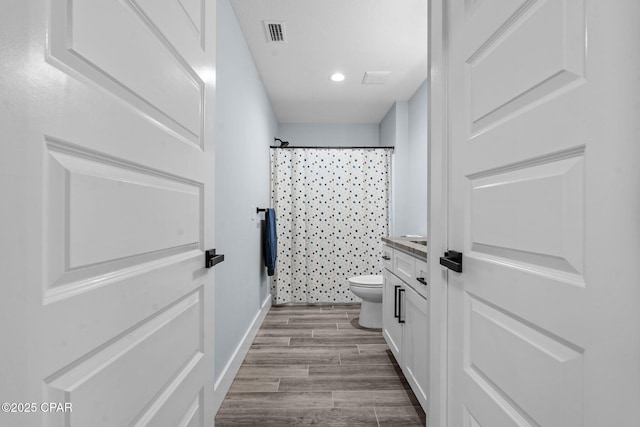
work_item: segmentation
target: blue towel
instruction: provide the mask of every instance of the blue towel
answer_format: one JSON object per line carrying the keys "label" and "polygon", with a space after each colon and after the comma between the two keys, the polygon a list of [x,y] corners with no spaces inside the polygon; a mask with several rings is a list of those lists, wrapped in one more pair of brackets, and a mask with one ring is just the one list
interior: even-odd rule
{"label": "blue towel", "polygon": [[264,241],[264,251],[265,265],[268,271],[268,276],[273,276],[275,273],[277,250],[276,214],[274,209],[268,208],[265,212],[265,219],[266,229]]}

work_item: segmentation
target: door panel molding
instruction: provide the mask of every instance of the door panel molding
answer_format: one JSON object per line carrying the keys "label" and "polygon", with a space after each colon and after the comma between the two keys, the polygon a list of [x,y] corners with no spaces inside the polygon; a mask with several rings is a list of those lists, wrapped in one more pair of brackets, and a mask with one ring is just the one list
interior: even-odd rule
{"label": "door panel molding", "polygon": [[203,35],[205,28],[205,24],[203,20],[205,1],[203,0],[178,0],[178,2],[182,8],[184,12],[186,17],[188,18],[196,32],[201,39],[201,43],[204,44],[204,39]]}
{"label": "door panel molding", "polygon": [[[47,178],[45,186],[45,197],[48,201],[47,247],[49,251],[45,300],[56,299],[72,289],[74,293],[84,286],[92,287],[95,282],[112,282],[129,276],[135,271],[139,273],[152,266],[182,261],[188,258],[201,255],[203,246],[203,184],[101,153],[45,135],[47,150]],[[124,229],[120,219],[123,215],[135,221],[145,218],[143,227],[132,223],[130,229]],[[95,248],[87,259],[86,246]],[[175,233],[170,237],[164,231],[172,228]],[[174,204],[180,204],[180,210],[173,210]],[[159,240],[153,236],[166,236]],[[142,246],[135,241],[145,242]],[[53,289],[62,286],[66,289]],[[168,211],[171,215],[161,214]],[[111,200],[117,194],[117,200]]]}
{"label": "door panel molding", "polygon": [[[69,68],[87,78],[168,128],[187,141],[203,150],[204,114],[204,81],[178,52],[148,16],[131,2],[105,3],[92,3],[85,0],[53,0],[50,34],[48,62],[63,69]],[[128,32],[119,27],[116,32],[108,23],[115,18],[122,19],[122,26],[129,25]],[[129,40],[122,35],[129,34],[147,34],[144,38]],[[122,60],[126,56],[126,63],[114,62],[113,57]],[[158,69],[165,69],[164,73],[157,73]],[[128,10],[122,7],[127,4]],[[173,102],[176,98],[181,102]]]}
{"label": "door panel molding", "polygon": [[[469,333],[465,353],[465,369],[468,375],[468,381],[474,381],[490,395],[501,397],[503,401],[512,408],[507,413],[518,412],[535,425],[547,425],[568,426],[579,425],[581,419],[580,410],[583,403],[583,350],[557,339],[551,334],[521,321],[513,315],[466,294],[465,298],[466,314],[465,319]],[[485,345],[489,342],[501,343],[501,346]],[[501,351],[508,342],[509,352]],[[557,408],[560,401],[562,408]]]}
{"label": "door panel molding", "polygon": [[[177,378],[183,379],[197,367],[203,356],[202,330],[203,326],[202,309],[202,290],[191,294],[138,325],[114,338],[45,379],[51,401],[70,402],[74,407],[73,412],[66,414],[70,425],[98,425],[106,419],[115,425],[130,424],[139,414],[139,408],[159,399],[153,397],[164,394],[161,390],[170,392],[178,387]],[[101,398],[101,391],[106,389],[120,392],[112,394],[109,400]],[[164,343],[173,342],[180,351],[165,351]],[[127,377],[130,381],[120,382],[122,377]],[[140,366],[134,371],[130,370],[130,366]]]}
{"label": "door panel molding", "polygon": [[[577,276],[575,280],[584,282],[582,277],[584,260],[583,246],[584,238],[584,160],[582,151],[574,151],[570,157],[563,153],[558,157],[550,154],[534,162],[524,160],[519,167],[513,164],[502,173],[476,173],[470,181],[468,198],[469,208],[469,240],[466,244],[475,251],[506,258],[513,262],[526,264],[530,267],[537,265],[546,269],[554,269]],[[525,221],[528,227],[521,227]]]}
{"label": "door panel molding", "polygon": [[[509,118],[536,106],[584,83],[586,47],[586,25],[583,0],[538,0],[525,2],[478,50],[468,56],[465,70],[471,109],[470,126],[474,135],[502,123]],[[468,31],[471,39],[479,39],[475,32],[482,33],[473,24]],[[508,60],[510,67],[501,66]],[[482,20],[478,17],[474,17],[474,23]],[[491,10],[495,10],[495,6],[491,4]]]}

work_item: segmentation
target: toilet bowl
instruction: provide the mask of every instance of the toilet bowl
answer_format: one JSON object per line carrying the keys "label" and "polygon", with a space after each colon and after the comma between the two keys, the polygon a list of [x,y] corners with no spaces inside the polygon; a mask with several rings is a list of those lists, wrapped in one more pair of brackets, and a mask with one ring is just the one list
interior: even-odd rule
{"label": "toilet bowl", "polygon": [[362,299],[359,321],[360,326],[367,328],[373,328],[378,329],[382,328],[382,311],[383,275],[364,275],[362,276],[356,276],[348,279],[350,289],[354,294]]}

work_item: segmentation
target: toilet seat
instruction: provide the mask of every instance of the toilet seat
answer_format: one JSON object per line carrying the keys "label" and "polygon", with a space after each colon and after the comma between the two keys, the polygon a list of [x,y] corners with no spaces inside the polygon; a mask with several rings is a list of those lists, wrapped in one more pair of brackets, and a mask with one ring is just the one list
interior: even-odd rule
{"label": "toilet seat", "polygon": [[363,275],[361,276],[357,276],[349,278],[348,280],[350,284],[355,285],[361,287],[382,287],[383,283],[383,275]]}

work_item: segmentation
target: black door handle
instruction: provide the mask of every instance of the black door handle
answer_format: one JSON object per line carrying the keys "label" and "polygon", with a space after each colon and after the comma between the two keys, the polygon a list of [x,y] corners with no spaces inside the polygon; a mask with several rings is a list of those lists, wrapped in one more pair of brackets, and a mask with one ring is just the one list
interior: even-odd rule
{"label": "black door handle", "polygon": [[422,277],[419,277],[415,279],[417,280],[417,281],[426,286],[427,284],[426,279]]}
{"label": "black door handle", "polygon": [[382,256],[382,259],[387,261],[392,259],[390,258],[392,257],[387,256]]}
{"label": "black door handle", "polygon": [[205,268],[210,268],[223,261],[224,261],[224,255],[222,254],[216,254],[216,250],[214,249],[210,249],[212,250],[207,250],[205,253]]}
{"label": "black door handle", "polygon": [[400,314],[399,313],[398,294],[398,290],[402,287],[400,285],[396,285],[394,291],[394,318],[399,318]]}
{"label": "black door handle", "polygon": [[398,322],[401,323],[405,323],[405,321],[402,317],[402,296],[400,295],[401,291],[403,294],[405,291],[406,290],[401,288],[398,293],[398,307],[399,305]]}
{"label": "black door handle", "polygon": [[453,271],[460,273],[462,272],[462,260],[463,256],[462,253],[455,251],[448,251],[444,253],[444,257],[440,257],[440,265],[444,266],[448,268]]}

